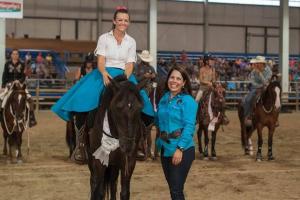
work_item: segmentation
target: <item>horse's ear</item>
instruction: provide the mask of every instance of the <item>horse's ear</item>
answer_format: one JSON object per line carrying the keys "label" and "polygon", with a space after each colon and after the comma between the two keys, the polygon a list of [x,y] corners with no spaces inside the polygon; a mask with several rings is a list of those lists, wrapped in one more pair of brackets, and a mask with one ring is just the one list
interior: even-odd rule
{"label": "horse's ear", "polygon": [[109,86],[114,92],[118,90],[119,90],[120,86],[120,84],[116,81],[114,79],[108,78],[110,79],[110,83]]}
{"label": "horse's ear", "polygon": [[271,83],[272,82],[278,81],[278,76],[276,75],[272,75],[271,79]]}

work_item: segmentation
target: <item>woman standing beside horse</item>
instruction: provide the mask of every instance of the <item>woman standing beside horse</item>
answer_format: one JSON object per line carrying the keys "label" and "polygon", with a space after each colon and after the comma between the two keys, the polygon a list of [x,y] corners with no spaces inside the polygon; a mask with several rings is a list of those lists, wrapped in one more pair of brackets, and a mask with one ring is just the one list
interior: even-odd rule
{"label": "woman standing beside horse", "polygon": [[157,116],[158,126],[161,132],[157,144],[158,149],[161,149],[161,162],[165,177],[168,183],[172,200],[185,200],[183,190],[185,181],[193,161],[195,158],[195,150],[193,138],[195,128],[197,109],[197,104],[191,95],[191,87],[190,80],[186,71],[179,67],[173,67],[170,71],[167,77],[166,87],[166,91],[159,103],[158,106]]}

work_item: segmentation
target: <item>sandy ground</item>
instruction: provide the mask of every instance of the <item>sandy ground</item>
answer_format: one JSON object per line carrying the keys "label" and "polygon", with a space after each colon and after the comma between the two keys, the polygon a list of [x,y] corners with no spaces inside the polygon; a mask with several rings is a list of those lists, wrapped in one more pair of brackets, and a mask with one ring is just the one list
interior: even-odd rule
{"label": "sandy ground", "polygon": [[[278,200],[293,199],[300,199],[300,113],[280,114],[280,127],[276,130],[274,138],[274,153],[276,160],[272,162],[264,161],[260,163],[255,162],[254,157],[244,157],[240,144],[239,124],[236,111],[227,112],[232,123],[225,128],[224,132],[220,131],[217,138],[217,147],[218,161],[200,161],[198,152],[196,152],[196,159],[193,164],[185,186],[186,200],[193,200],[209,199],[216,200],[237,200],[274,199]],[[68,151],[65,142],[65,124],[50,112],[46,111],[41,111],[38,116],[38,126],[27,131],[30,135],[31,148],[30,156],[26,155],[27,134],[22,135],[24,140],[23,146],[24,164],[6,164],[6,159],[2,154],[0,158],[0,200],[7,200],[80,200],[89,198],[89,172],[87,166],[80,166],[72,163],[67,159]],[[131,190],[131,199],[138,200],[161,200],[170,199],[168,190],[159,161],[150,161],[144,162],[138,162],[133,176]],[[267,149],[267,134],[264,134],[263,153],[266,157]],[[3,142],[1,138],[0,144],[3,148]],[[256,133],[253,138],[256,144]]]}

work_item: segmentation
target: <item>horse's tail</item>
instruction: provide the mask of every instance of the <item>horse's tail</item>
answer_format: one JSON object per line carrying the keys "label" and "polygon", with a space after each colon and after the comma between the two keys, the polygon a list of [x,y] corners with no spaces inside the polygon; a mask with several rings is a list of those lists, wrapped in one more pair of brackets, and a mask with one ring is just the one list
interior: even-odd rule
{"label": "horse's tail", "polygon": [[246,144],[245,143],[245,142],[244,125],[245,127],[244,122],[244,114],[243,114],[244,112],[241,100],[239,103],[238,101],[238,117],[239,117],[241,132],[240,130],[241,136],[241,143],[243,148],[244,148]]}

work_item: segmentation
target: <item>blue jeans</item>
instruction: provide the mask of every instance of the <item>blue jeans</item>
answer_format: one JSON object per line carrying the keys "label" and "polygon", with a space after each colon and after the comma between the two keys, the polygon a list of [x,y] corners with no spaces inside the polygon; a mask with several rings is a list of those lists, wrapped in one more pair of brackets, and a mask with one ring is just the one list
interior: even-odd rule
{"label": "blue jeans", "polygon": [[[183,193],[185,181],[193,161],[195,158],[195,147],[190,147],[190,148],[184,151],[181,163],[177,165],[173,165],[172,162],[172,157],[166,157],[162,156],[161,159],[162,166],[166,180],[167,180],[170,192],[171,198],[173,200],[185,200],[184,193]],[[162,151],[161,155],[163,155],[163,148]]]}
{"label": "blue jeans", "polygon": [[253,101],[255,100],[256,94],[256,88],[251,88],[250,92],[249,92],[245,98],[244,103],[244,116],[245,118],[250,116],[251,113],[253,109]]}

